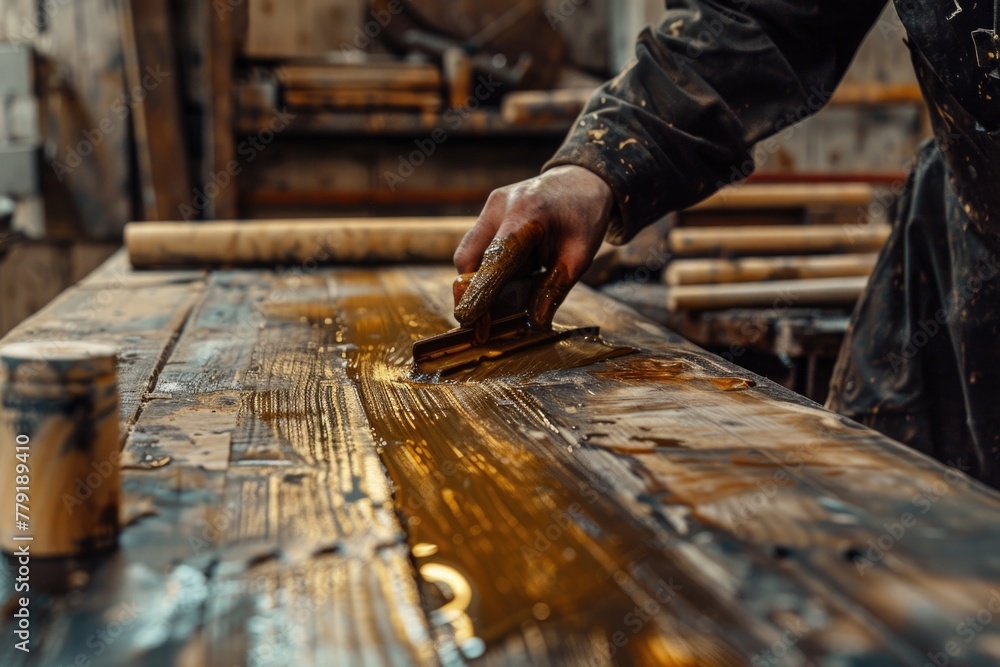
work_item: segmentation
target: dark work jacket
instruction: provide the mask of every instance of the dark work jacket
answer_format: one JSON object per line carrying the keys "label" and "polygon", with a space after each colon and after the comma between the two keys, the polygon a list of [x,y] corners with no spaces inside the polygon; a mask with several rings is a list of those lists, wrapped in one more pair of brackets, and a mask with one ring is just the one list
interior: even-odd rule
{"label": "dark work jacket", "polygon": [[[980,0],[899,0],[896,4],[931,113],[936,139],[922,149],[903,194],[893,231],[858,307],[835,371],[828,406],[1000,487],[1000,354],[997,350],[1000,298],[1000,227],[999,134],[1000,81],[977,61],[972,31],[994,28],[993,2]],[[752,173],[754,145],[768,149],[769,138],[820,109],[828,100],[868,30],[884,39],[904,39],[893,23],[875,23],[885,4],[864,0],[666,0],[667,19],[640,35],[636,60],[595,94],[563,145],[545,168],[568,164],[582,165],[602,177],[613,189],[616,205],[608,240],[621,243],[667,212],[684,208]]]}

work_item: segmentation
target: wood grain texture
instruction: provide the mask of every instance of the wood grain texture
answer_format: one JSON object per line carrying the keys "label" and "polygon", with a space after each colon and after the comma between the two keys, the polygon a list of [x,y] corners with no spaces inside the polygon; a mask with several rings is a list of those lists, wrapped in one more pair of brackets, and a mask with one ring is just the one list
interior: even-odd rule
{"label": "wood grain texture", "polygon": [[[19,330],[18,336],[58,330],[74,303],[117,283],[122,295],[95,310],[102,326],[79,331],[79,338],[116,337],[131,350],[160,341],[166,357],[143,374],[126,367],[120,382],[144,399],[124,448],[125,527],[119,552],[63,579],[64,591],[35,599],[37,647],[30,659],[0,646],[2,664],[71,664],[79,653],[94,659],[86,638],[116,622],[122,633],[100,656],[101,665],[163,665],[410,664],[564,665],[919,664],[955,641],[961,664],[988,665],[999,660],[1000,631],[986,623],[965,642],[961,623],[989,605],[1000,582],[998,495],[962,475],[712,356],[603,296],[577,288],[556,319],[567,326],[600,325],[607,342],[639,348],[633,355],[573,369],[499,359],[474,379],[449,383],[417,382],[409,375],[412,340],[451,327],[451,269],[408,268],[198,272],[113,275],[121,256]],[[168,297],[185,316],[119,318],[117,311],[166,310]],[[9,596],[10,576],[0,577],[0,600]]]}

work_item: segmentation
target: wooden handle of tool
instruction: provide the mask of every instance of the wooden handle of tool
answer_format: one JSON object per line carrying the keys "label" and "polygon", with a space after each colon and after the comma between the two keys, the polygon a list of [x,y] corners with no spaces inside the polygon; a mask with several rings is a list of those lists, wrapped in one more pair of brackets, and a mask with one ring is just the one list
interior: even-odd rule
{"label": "wooden handle of tool", "polygon": [[715,310],[740,307],[798,307],[840,305],[849,305],[855,302],[862,292],[867,281],[867,277],[849,277],[806,280],[777,281],[711,285],[689,285],[669,288],[667,295],[667,308],[672,311],[697,310]]}
{"label": "wooden handle of tool", "polygon": [[760,281],[865,276],[869,275],[877,259],[877,254],[782,257],[757,257],[732,260],[720,259],[682,259],[671,262],[664,272],[664,282],[670,286],[705,284],[736,283]]}
{"label": "wooden handle of tool", "polygon": [[134,268],[152,268],[243,266],[286,264],[348,264],[398,262],[450,262],[454,252],[463,237],[476,221],[472,216],[451,218],[383,218],[300,220],[222,221],[199,223],[173,222],[144,222],[127,224],[125,231],[125,243]]}
{"label": "wooden handle of tool", "polygon": [[889,224],[872,224],[861,226],[822,225],[801,226],[783,225],[778,226],[681,228],[672,229],[669,234],[669,243],[674,253],[679,256],[687,256],[721,254],[778,254],[820,252],[870,253],[881,249],[890,232]]}

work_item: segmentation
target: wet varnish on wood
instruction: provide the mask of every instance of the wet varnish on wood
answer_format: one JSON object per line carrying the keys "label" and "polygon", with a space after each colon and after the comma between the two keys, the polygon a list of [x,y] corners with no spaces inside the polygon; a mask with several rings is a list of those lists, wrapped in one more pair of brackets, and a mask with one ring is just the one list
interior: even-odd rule
{"label": "wet varnish on wood", "polygon": [[[10,334],[5,342],[54,338],[112,343],[121,349],[124,524],[120,549],[110,557],[71,565],[36,564],[31,654],[0,646],[3,665],[72,664],[80,654],[105,665],[228,665],[433,665],[437,664],[670,665],[808,664],[920,664],[951,645],[960,664],[995,664],[1000,633],[992,623],[964,633],[962,622],[1000,600],[1000,501],[993,491],[694,347],[618,304],[583,288],[574,291],[555,321],[568,326],[600,326],[607,342],[639,351],[595,364],[554,366],[543,349],[495,362],[490,369],[447,382],[418,381],[409,374],[412,341],[451,327],[451,269],[419,268],[131,272],[121,255]],[[98,657],[88,639],[112,626],[117,634]],[[10,568],[0,578],[3,601],[13,593]]]}

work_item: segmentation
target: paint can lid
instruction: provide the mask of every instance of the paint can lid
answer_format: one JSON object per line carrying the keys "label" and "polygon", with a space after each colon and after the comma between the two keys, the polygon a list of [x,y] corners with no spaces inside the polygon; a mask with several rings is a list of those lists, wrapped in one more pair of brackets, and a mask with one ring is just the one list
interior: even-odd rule
{"label": "paint can lid", "polygon": [[0,380],[13,383],[44,384],[86,383],[115,377],[116,348],[104,344],[68,341],[45,341],[8,344],[0,347]]}

